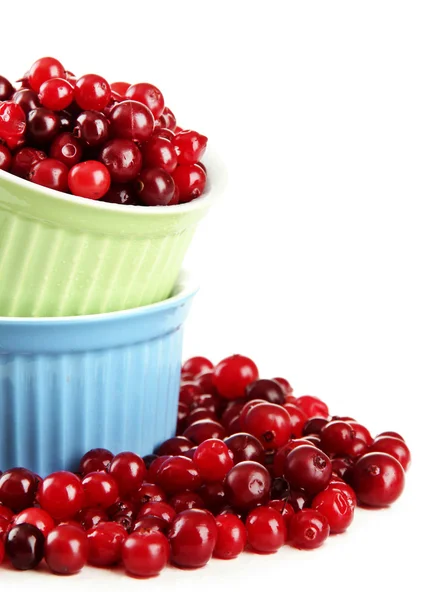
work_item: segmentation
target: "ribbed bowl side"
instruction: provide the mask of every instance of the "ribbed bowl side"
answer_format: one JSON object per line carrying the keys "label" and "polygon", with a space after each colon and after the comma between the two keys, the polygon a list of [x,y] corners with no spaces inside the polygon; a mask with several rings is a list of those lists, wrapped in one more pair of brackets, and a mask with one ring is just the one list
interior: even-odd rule
{"label": "ribbed bowl side", "polygon": [[26,467],[43,476],[60,469],[76,470],[81,456],[91,448],[104,447],[115,453],[128,450],[144,455],[152,452],[161,442],[174,434],[176,426],[178,394],[180,377],[182,339],[183,331],[181,326],[167,335],[142,343],[104,350],[58,354],[0,354],[0,469],[4,470],[16,466]]}
{"label": "ribbed bowl side", "polygon": [[26,317],[67,316],[97,314],[148,305],[165,299],[170,295],[180,271],[183,259],[196,229],[195,222],[177,231],[168,231],[165,236],[142,238],[132,238],[103,236],[96,233],[57,228],[45,222],[26,218],[22,214],[5,211],[0,208],[0,316]]}

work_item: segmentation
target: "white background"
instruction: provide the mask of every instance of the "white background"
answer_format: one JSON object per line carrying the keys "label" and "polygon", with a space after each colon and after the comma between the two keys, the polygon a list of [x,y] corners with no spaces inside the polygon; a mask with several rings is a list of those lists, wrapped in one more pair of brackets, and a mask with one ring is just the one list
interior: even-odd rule
{"label": "white background", "polygon": [[264,376],[288,376],[297,394],[314,393],[329,403],[332,413],[351,414],[377,433],[386,429],[400,430],[409,443],[414,459],[403,498],[388,511],[357,511],[354,525],[346,534],[330,539],[322,549],[308,554],[287,548],[268,558],[249,554],[229,563],[214,561],[202,571],[186,572],[170,569],[153,581],[136,581],[118,573],[88,569],[67,580],[40,572],[23,574],[0,569],[0,590],[49,597],[103,594],[106,599],[124,594],[192,597],[227,594],[247,597],[298,596],[403,597],[428,582],[427,564],[433,532],[431,513],[432,471],[431,431],[433,416],[433,281],[434,45],[433,2],[409,1],[212,1],[145,2],[119,1],[1,2],[1,73],[12,78],[23,73],[37,57],[54,54],[74,73],[98,72],[110,80],[149,81],[161,87],[181,126],[204,132],[225,163],[229,179],[225,194],[198,232],[187,261],[202,285],[186,329],[185,355],[204,354],[215,360],[239,351],[254,358]]}

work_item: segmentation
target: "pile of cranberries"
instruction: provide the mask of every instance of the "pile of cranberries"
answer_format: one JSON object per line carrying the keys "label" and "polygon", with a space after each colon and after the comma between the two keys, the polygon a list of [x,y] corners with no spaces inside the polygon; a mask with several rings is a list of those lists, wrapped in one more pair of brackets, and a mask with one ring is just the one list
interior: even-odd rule
{"label": "pile of cranberries", "polygon": [[82,457],[76,474],[64,471],[54,473],[43,479],[23,468],[13,468],[0,476],[0,562],[5,556],[17,570],[34,569],[43,559],[51,571],[58,574],[75,574],[86,564],[107,568],[122,562],[126,572],[134,576],[148,577],[156,575],[169,563],[180,568],[203,567],[212,558],[234,559],[247,547],[258,553],[273,553],[285,544],[302,550],[320,547],[329,535],[343,533],[352,523],[356,506],[385,507],[397,500],[404,488],[405,471],[410,464],[410,453],[402,437],[394,432],[385,432],[373,438],[367,428],[350,417],[330,417],[327,406],[317,398],[309,396],[295,397],[288,381],[282,378],[260,379],[255,363],[247,357],[235,355],[225,359],[215,366],[204,357],[194,357],[183,364],[178,417],[178,435],[164,442],[153,455],[141,457],[131,452],[123,452],[115,456],[107,449],[92,449]]}
{"label": "pile of cranberries", "polygon": [[149,83],[130,84],[125,82],[109,83],[99,75],[87,74],[77,78],[55,58],[45,57],[36,61],[20,81],[17,88],[0,75],[0,168],[32,182],[55,190],[95,200],[128,205],[171,205],[188,202],[203,194],[206,182],[206,169],[200,161],[206,149],[207,138],[196,131],[179,129],[173,112],[166,105],[161,90]]}

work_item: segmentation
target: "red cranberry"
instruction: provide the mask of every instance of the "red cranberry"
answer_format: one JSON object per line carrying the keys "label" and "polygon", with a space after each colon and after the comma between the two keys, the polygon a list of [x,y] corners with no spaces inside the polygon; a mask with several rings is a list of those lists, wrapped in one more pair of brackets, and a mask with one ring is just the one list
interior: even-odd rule
{"label": "red cranberry", "polygon": [[135,195],[131,187],[127,184],[112,184],[109,190],[101,199],[101,201],[117,204],[129,205],[133,205],[137,203]]}
{"label": "red cranberry", "polygon": [[108,191],[110,187],[110,174],[107,168],[101,162],[90,160],[75,165],[71,169],[68,176],[68,184],[71,191],[74,195],[95,200],[102,198]]}
{"label": "red cranberry", "polygon": [[123,499],[117,502],[107,509],[108,515],[113,519],[116,515],[121,514],[126,515],[134,519],[137,513],[138,508],[134,502],[130,499],[127,500]]}
{"label": "red cranberry", "polygon": [[268,405],[269,404],[266,400],[260,399],[255,399],[247,401],[243,406],[239,414],[239,425],[244,432],[245,426],[246,418],[249,412],[256,406],[262,404]]}
{"label": "red cranberry", "polygon": [[57,114],[50,110],[41,107],[33,110],[28,114],[27,123],[27,135],[31,143],[37,146],[44,146],[50,143],[57,135],[60,129],[60,120]]}
{"label": "red cranberry", "polygon": [[202,389],[198,383],[189,381],[184,381],[180,387],[180,394],[179,401],[189,406],[194,402],[196,398],[202,394]]}
{"label": "red cranberry", "polygon": [[179,492],[172,497],[170,501],[170,505],[175,509],[176,513],[179,513],[189,509],[196,508],[204,508],[204,503],[201,497],[196,493],[188,491],[183,492]]}
{"label": "red cranberry", "polygon": [[248,400],[263,399],[275,404],[283,404],[285,401],[285,397],[282,388],[280,384],[270,379],[259,379],[253,382],[246,387],[245,393]]}
{"label": "red cranberry", "polygon": [[299,446],[309,445],[313,447],[312,443],[303,439],[301,440],[297,439],[295,440],[291,440],[286,444],[283,447],[279,448],[274,456],[273,463],[273,472],[275,477],[283,477],[285,470],[286,458],[291,451],[295,448]]}
{"label": "red cranberry", "polygon": [[234,464],[246,461],[252,461],[263,464],[265,460],[265,451],[260,441],[252,435],[245,433],[237,433],[229,437],[225,438],[224,442],[231,452],[232,451]]}
{"label": "red cranberry", "polygon": [[136,191],[139,201],[146,206],[153,206],[168,205],[175,191],[175,185],[172,177],[166,170],[158,167],[143,169],[137,179],[137,189]]}
{"label": "red cranberry", "polygon": [[315,434],[311,434],[311,435],[300,438],[305,442],[315,446],[320,449],[321,449],[321,439],[319,435]]}
{"label": "red cranberry", "polygon": [[178,165],[176,169],[171,173],[175,184],[179,191],[179,200],[181,203],[185,203],[195,199],[203,193],[205,188],[207,177],[205,171],[199,166],[195,164],[191,165]]}
{"label": "red cranberry", "polygon": [[183,436],[177,436],[167,440],[160,445],[156,453],[161,456],[168,455],[180,455],[184,452],[192,448],[194,445],[189,439]]}
{"label": "red cranberry", "polygon": [[209,394],[216,395],[217,391],[213,383],[213,371],[208,371],[196,376],[195,381],[202,389],[204,394]]}
{"label": "red cranberry", "polygon": [[0,102],[6,101],[7,100],[14,94],[15,90],[11,83],[3,76],[0,76]]}
{"label": "red cranberry", "polygon": [[122,560],[125,568],[128,573],[137,577],[150,577],[158,575],[168,563],[170,554],[170,548],[166,537],[160,532],[154,530],[144,534],[138,533],[131,534],[125,541],[122,548]]}
{"label": "red cranberry", "polygon": [[131,452],[121,452],[114,457],[111,463],[109,471],[117,482],[119,489],[121,496],[130,494],[138,490],[146,475],[146,468],[143,461],[140,456]]}
{"label": "red cranberry", "polygon": [[68,519],[74,516],[84,505],[84,495],[83,486],[79,478],[72,473],[65,471],[58,471],[45,478],[39,488],[38,493],[38,498],[41,508],[48,512],[56,520]]}
{"label": "red cranberry", "polygon": [[128,89],[131,85],[131,84],[124,82],[115,82],[110,85],[111,91],[116,93],[124,97]]}
{"label": "red cranberry", "polygon": [[206,511],[197,509],[191,509],[178,514],[172,523],[168,533],[168,537],[171,547],[172,562],[178,567],[189,568],[198,568],[204,566],[211,558],[217,539],[217,527],[214,519],[211,514]]}
{"label": "red cranberry", "polygon": [[323,514],[329,524],[331,534],[336,534],[344,532],[352,523],[354,516],[354,505],[342,491],[332,487],[328,487],[321,492],[312,500],[311,507]]}
{"label": "red cranberry", "polygon": [[344,479],[350,474],[353,466],[353,460],[348,457],[338,457],[332,459],[332,471],[341,478]]}
{"label": "red cranberry", "polygon": [[89,451],[83,456],[80,462],[79,471],[84,475],[96,471],[108,471],[111,462],[113,458],[113,454],[109,450],[101,448],[97,448]]}
{"label": "red cranberry", "polygon": [[214,513],[217,513],[227,504],[224,484],[221,482],[209,482],[202,485],[198,491],[207,509]]}
{"label": "red cranberry", "polygon": [[134,179],[138,176],[142,166],[142,158],[139,150],[135,143],[129,140],[115,139],[108,142],[101,151],[100,156],[100,160],[107,168],[110,174],[112,181],[119,183],[125,183]]}
{"label": "red cranberry", "polygon": [[76,103],[84,110],[90,110],[101,111],[107,106],[110,100],[110,87],[107,81],[103,78],[97,75],[89,74],[81,77],[76,83],[74,93]]}
{"label": "red cranberry", "polygon": [[0,138],[7,139],[22,136],[26,129],[26,116],[21,106],[13,102],[4,102],[0,104]]}
{"label": "red cranberry", "polygon": [[118,486],[114,478],[106,472],[98,471],[87,475],[82,481],[85,497],[85,506],[90,507],[107,508],[113,505],[117,501],[119,494]]}
{"label": "red cranberry", "polygon": [[35,92],[39,92],[40,88],[45,81],[55,78],[65,78],[65,70],[61,63],[57,59],[50,57],[45,57],[36,61],[29,70],[28,79],[31,87]]}
{"label": "red cranberry", "polygon": [[20,106],[24,112],[26,116],[33,110],[41,106],[39,100],[37,93],[32,90],[28,89],[19,89],[12,97],[12,101]]}
{"label": "red cranberry", "polygon": [[301,435],[306,436],[313,434],[320,434],[322,429],[328,422],[327,418],[319,417],[310,417],[304,424]]}
{"label": "red cranberry", "polygon": [[283,516],[273,508],[268,506],[262,506],[253,510],[248,516],[246,520],[247,539],[253,550],[260,553],[273,553],[283,546],[286,540],[286,525]]}
{"label": "red cranberry", "polygon": [[319,449],[307,445],[295,448],[289,453],[286,459],[285,470],[285,477],[292,488],[305,490],[309,494],[316,494],[325,488],[330,480],[332,472],[331,462],[327,455]]}
{"label": "red cranberry", "polygon": [[138,520],[147,516],[155,516],[160,518],[164,520],[165,522],[170,523],[172,522],[176,515],[175,509],[170,505],[164,502],[149,502],[141,507],[137,516],[137,520]]}
{"label": "red cranberry", "polygon": [[305,414],[300,407],[288,402],[283,403],[283,407],[286,411],[289,417],[291,426],[291,436],[297,438],[301,437],[303,433],[303,427],[305,423],[307,418]]}
{"label": "red cranberry", "polygon": [[193,443],[197,445],[208,439],[213,438],[223,439],[226,434],[224,427],[216,421],[209,419],[204,419],[196,422],[188,426],[186,430],[183,433],[184,436],[190,439]]}
{"label": "red cranberry", "polygon": [[325,516],[316,510],[310,509],[304,509],[294,514],[290,522],[288,530],[288,540],[290,545],[300,549],[312,549],[317,548],[323,544],[329,535],[330,531],[329,525]]}
{"label": "red cranberry", "polygon": [[5,543],[5,552],[14,567],[19,570],[27,570],[36,568],[41,561],[44,555],[44,550],[45,538],[42,532],[36,526],[27,523],[23,523],[13,526],[8,532]]}
{"label": "red cranberry", "polygon": [[382,437],[392,437],[397,438],[405,442],[404,438],[399,434],[395,432],[391,431],[386,431],[376,436],[376,439]]}
{"label": "red cranberry", "polygon": [[0,478],[0,502],[5,506],[15,512],[19,512],[32,506],[34,502],[37,489],[37,483],[33,473],[26,469],[22,468],[14,468],[4,472]]}
{"label": "red cranberry", "polygon": [[27,508],[22,511],[13,518],[12,522],[12,526],[18,525],[23,523],[27,523],[33,525],[39,529],[44,535],[46,537],[47,535],[55,526],[54,520],[52,518],[47,512],[39,508]]}
{"label": "red cranberry", "polygon": [[236,515],[230,514],[216,516],[217,536],[216,542],[212,556],[222,559],[231,559],[235,558],[244,550],[247,540],[247,533],[246,528],[241,520]]}
{"label": "red cranberry", "polygon": [[83,152],[80,144],[72,134],[67,132],[59,134],[53,141],[50,150],[50,157],[64,163],[69,168],[81,161]]}
{"label": "red cranberry", "polygon": [[147,167],[154,167],[161,168],[170,173],[174,171],[177,165],[177,158],[174,146],[173,146],[172,142],[162,137],[153,135],[150,139],[142,148],[142,153],[143,165]]}
{"label": "red cranberry", "polygon": [[277,382],[281,387],[285,396],[285,397],[292,394],[293,390],[293,389],[288,380],[282,377],[276,377],[271,380]]}
{"label": "red cranberry", "polygon": [[108,516],[106,512],[102,509],[97,507],[88,507],[80,510],[74,518],[79,521],[83,529],[87,530],[91,529],[101,522],[108,521]]}
{"label": "red cranberry", "polygon": [[88,544],[88,562],[92,565],[100,567],[108,567],[116,564],[121,561],[122,547],[123,543],[128,537],[127,533],[123,527],[117,523],[102,522],[87,532]]}
{"label": "red cranberry", "polygon": [[127,533],[131,533],[133,526],[133,519],[127,515],[126,515],[122,513],[117,513],[113,518],[113,522],[118,524],[124,528],[124,529]]}
{"label": "red cranberry", "polygon": [[68,167],[63,162],[51,158],[47,158],[33,165],[29,174],[29,180],[33,183],[61,192],[66,192],[68,189]]}
{"label": "red cranberry", "polygon": [[127,100],[115,105],[110,112],[111,131],[113,137],[127,139],[139,142],[146,142],[152,135],[154,128],[154,120],[151,112],[148,107],[141,103],[131,100]]}
{"label": "red cranberry", "polygon": [[201,375],[209,372],[213,370],[214,366],[212,362],[208,359],[204,357],[200,356],[196,356],[189,359],[183,363],[182,368],[182,373],[190,373],[193,377],[197,377]]}
{"label": "red cranberry", "polygon": [[357,498],[355,493],[353,489],[348,484],[336,477],[332,477],[329,484],[326,489],[333,489],[338,490],[344,494],[349,502],[350,506],[355,509],[357,505]]}
{"label": "red cranberry", "polygon": [[346,455],[355,436],[355,433],[352,427],[352,424],[341,420],[336,420],[328,423],[321,431],[321,444],[323,449],[330,454],[341,454]]}
{"label": "red cranberry", "polygon": [[316,416],[324,417],[328,417],[329,411],[327,405],[322,401],[318,398],[311,396],[303,396],[296,399],[296,405],[300,407],[309,419],[310,418]]}
{"label": "red cranberry", "polygon": [[48,109],[58,111],[67,108],[71,103],[74,97],[74,88],[69,82],[61,78],[53,78],[44,82],[41,86],[39,92],[39,98],[42,105]]}
{"label": "red cranberry", "polygon": [[194,131],[188,130],[176,134],[173,142],[175,148],[178,161],[179,164],[185,164],[189,165],[199,162],[205,152],[208,138]]}
{"label": "red cranberry", "polygon": [[351,479],[353,488],[360,502],[369,506],[380,507],[384,507],[390,505],[398,499],[404,489],[405,479],[404,470],[398,460],[388,454],[377,452],[373,452],[365,455],[358,459],[353,468]]}
{"label": "red cranberry", "polygon": [[109,126],[107,118],[102,113],[94,111],[84,111],[77,116],[73,132],[75,137],[76,137],[85,145],[92,148],[100,146],[108,140],[109,136]]}
{"label": "red cranberry", "polygon": [[149,469],[151,465],[151,464],[159,457],[155,454],[144,455],[143,460],[144,462],[147,470]]}
{"label": "red cranberry", "polygon": [[410,464],[411,458],[410,452],[404,441],[393,437],[382,436],[375,439],[375,440],[369,448],[369,452],[380,452],[388,454],[392,456],[398,460],[406,472]]}
{"label": "red cranberry", "polygon": [[254,362],[249,358],[239,355],[233,355],[221,361],[215,368],[213,376],[213,382],[219,394],[225,398],[230,399],[235,399],[244,396],[246,388],[249,384],[258,379],[258,370]]}
{"label": "red cranberry", "polygon": [[158,119],[163,112],[164,108],[164,99],[160,90],[153,85],[148,83],[139,83],[130,86],[124,95],[129,99],[134,100],[145,105],[152,113],[155,119]]}
{"label": "red cranberry", "polygon": [[165,520],[157,516],[149,515],[139,519],[134,523],[132,532],[144,533],[148,531],[160,531],[165,534],[169,525]]}
{"label": "red cranberry", "polygon": [[9,149],[4,145],[0,142],[0,170],[9,171],[10,171],[12,163],[12,155]]}
{"label": "red cranberry", "polygon": [[236,508],[244,510],[248,510],[267,502],[269,498],[271,483],[271,477],[267,470],[264,466],[252,461],[247,461],[236,464],[229,472],[226,478],[225,483],[226,496],[230,504]]}
{"label": "red cranberry", "polygon": [[45,549],[45,559],[47,564],[51,571],[57,574],[63,574],[68,575],[77,573],[83,568],[87,561],[88,553],[88,541],[86,533],[75,527],[66,525],[61,525],[50,532],[47,537]]}
{"label": "red cranberry", "polygon": [[245,431],[260,440],[265,450],[274,450],[284,445],[289,439],[291,432],[291,425],[288,413],[283,407],[276,405],[260,404],[253,407],[248,413],[245,418]]}
{"label": "red cranberry", "polygon": [[350,423],[353,430],[356,438],[361,440],[368,446],[372,444],[373,440],[373,439],[370,433],[367,428],[360,424],[354,421]]}
{"label": "red cranberry", "polygon": [[184,456],[174,456],[169,458],[162,464],[157,473],[156,482],[165,492],[171,494],[187,490],[193,491],[199,488],[201,484],[201,480],[196,467],[192,460]]}
{"label": "red cranberry", "polygon": [[233,460],[226,445],[223,441],[216,439],[209,439],[199,444],[194,454],[193,460],[203,481],[207,482],[222,481],[233,466],[234,464]]}
{"label": "red cranberry", "polygon": [[295,511],[291,504],[285,499],[274,499],[269,502],[267,506],[268,506],[279,512],[282,516],[284,520],[287,530],[289,526],[290,521],[295,513]]}
{"label": "red cranberry", "polygon": [[166,456],[162,455],[164,456],[158,456],[152,463],[147,474],[147,481],[154,483],[155,483],[157,476],[158,471],[163,463],[171,456],[166,455]]}

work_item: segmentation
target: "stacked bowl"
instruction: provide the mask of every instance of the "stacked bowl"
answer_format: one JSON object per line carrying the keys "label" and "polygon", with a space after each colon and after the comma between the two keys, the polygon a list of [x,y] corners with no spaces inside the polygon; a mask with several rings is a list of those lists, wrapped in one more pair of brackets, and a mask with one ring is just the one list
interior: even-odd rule
{"label": "stacked bowl", "polygon": [[38,186],[0,170],[0,471],[21,465],[43,476],[55,470],[76,468],[80,457],[91,447],[105,447],[116,453],[125,449],[144,455],[175,432],[181,361],[183,325],[197,288],[181,271],[183,259],[199,222],[205,215],[222,186],[222,171],[215,156],[207,152],[208,188],[200,198],[186,204],[158,207],[127,206],[87,200]]}

